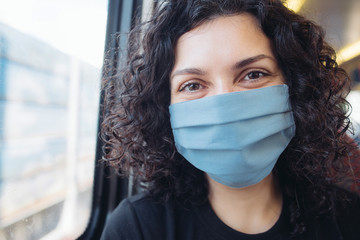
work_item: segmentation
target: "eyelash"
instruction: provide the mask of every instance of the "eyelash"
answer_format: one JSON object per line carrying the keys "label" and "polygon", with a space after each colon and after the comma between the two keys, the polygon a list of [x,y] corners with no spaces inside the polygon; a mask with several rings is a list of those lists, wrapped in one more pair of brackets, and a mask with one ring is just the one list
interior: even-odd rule
{"label": "eyelash", "polygon": [[245,77],[240,80],[241,82],[241,80],[246,78],[247,77],[251,74],[257,74],[262,76],[260,76],[255,79],[250,79],[245,81],[251,81],[251,82],[255,81],[259,81],[261,78],[265,77],[270,76],[270,74],[260,70],[255,70],[248,72],[245,76]]}
{"label": "eyelash", "polygon": [[[260,81],[261,78],[266,77],[272,75],[270,74],[260,70],[253,70],[249,72],[243,77],[243,78],[239,80],[239,82],[246,78],[247,77],[251,74],[255,74],[262,75],[254,79],[249,79],[244,81],[253,82]],[[198,85],[200,89],[201,88],[204,87],[201,84],[201,83],[194,81],[190,81],[180,87],[179,92],[183,92],[184,90],[192,85]],[[190,90],[190,92],[193,91],[197,91],[195,90]]]}
{"label": "eyelash", "polygon": [[196,84],[200,86],[201,89],[201,84],[200,83],[195,81],[190,81],[192,82],[187,82],[187,83],[180,87],[179,92],[181,92],[185,90],[185,88],[190,87],[188,86],[195,85]]}

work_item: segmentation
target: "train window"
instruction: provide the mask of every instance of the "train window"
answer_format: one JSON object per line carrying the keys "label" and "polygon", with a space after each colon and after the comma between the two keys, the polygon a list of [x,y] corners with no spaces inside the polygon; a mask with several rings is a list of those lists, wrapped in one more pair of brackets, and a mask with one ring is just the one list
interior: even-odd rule
{"label": "train window", "polygon": [[101,72],[106,28],[107,0],[55,0],[51,1],[37,0],[0,0],[0,239],[74,239],[84,231],[90,216],[94,169]]}
{"label": "train window", "polygon": [[[126,59],[126,54],[127,34],[137,21],[146,21],[151,15],[152,10],[163,1],[145,0],[131,0],[127,1],[113,0],[109,0],[109,6],[105,49],[106,68],[117,69]],[[105,164],[100,161],[95,166],[95,172],[93,196],[91,216],[87,227],[85,231],[79,238],[79,240],[100,239],[103,228],[109,215],[112,211],[122,199],[135,193],[136,191],[131,179],[124,179],[119,177],[118,174]],[[102,158],[103,152],[102,148],[103,144],[99,137],[96,149],[96,161]],[[99,125],[101,124],[103,115],[106,110],[102,108],[103,94],[101,94],[100,108],[99,113]],[[111,71],[104,70],[104,77],[114,73]]]}

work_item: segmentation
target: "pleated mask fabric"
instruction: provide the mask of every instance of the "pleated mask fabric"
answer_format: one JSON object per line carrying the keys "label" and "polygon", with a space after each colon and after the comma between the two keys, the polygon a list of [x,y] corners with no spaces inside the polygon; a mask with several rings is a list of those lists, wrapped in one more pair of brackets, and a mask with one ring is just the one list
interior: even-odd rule
{"label": "pleated mask fabric", "polygon": [[240,188],[256,184],[270,174],[280,155],[285,149],[295,134],[295,124],[291,107],[287,85],[276,85],[252,90],[227,93],[173,104],[169,106],[171,125],[177,150],[184,158],[197,168],[207,173],[212,179],[229,187]]}

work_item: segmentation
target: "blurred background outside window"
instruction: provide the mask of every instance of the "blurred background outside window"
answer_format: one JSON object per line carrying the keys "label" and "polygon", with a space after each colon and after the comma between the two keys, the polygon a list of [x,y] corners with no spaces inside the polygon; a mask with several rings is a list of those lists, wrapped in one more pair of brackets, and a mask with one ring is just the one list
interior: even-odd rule
{"label": "blurred background outside window", "polygon": [[95,152],[101,69],[104,47],[107,11],[107,0],[0,0],[0,239],[74,239],[84,231],[90,214]]}

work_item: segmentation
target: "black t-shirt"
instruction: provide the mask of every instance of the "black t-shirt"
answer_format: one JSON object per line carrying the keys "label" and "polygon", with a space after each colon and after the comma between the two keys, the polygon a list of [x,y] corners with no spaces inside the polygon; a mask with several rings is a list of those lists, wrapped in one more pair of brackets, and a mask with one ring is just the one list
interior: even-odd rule
{"label": "black t-shirt", "polygon": [[[147,193],[142,193],[122,201],[112,214],[105,227],[101,240],[192,240],[250,240],[273,239],[280,240],[291,239],[289,232],[287,207],[283,205],[283,210],[278,220],[273,227],[264,233],[256,234],[244,234],[233,229],[224,224],[216,215],[212,209],[208,201],[196,208],[192,209],[185,209],[178,206],[172,201],[161,203],[154,201]],[[337,204],[334,210],[313,221],[309,226],[304,234],[296,239],[352,240],[360,240],[360,198],[354,194],[348,194],[350,201],[345,204]],[[284,205],[286,205],[286,199],[284,199]]]}

